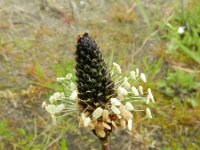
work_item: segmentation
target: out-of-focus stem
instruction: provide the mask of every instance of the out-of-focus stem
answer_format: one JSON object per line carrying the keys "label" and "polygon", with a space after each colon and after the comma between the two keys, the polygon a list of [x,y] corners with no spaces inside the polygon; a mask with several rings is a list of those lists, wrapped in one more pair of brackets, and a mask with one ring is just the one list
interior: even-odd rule
{"label": "out-of-focus stem", "polygon": [[109,145],[109,141],[108,143],[109,140],[107,139],[109,139],[107,135],[104,139],[99,139],[101,140],[102,150],[110,150]]}
{"label": "out-of-focus stem", "polygon": [[102,141],[102,150],[110,150],[109,145],[109,143],[107,142]]}

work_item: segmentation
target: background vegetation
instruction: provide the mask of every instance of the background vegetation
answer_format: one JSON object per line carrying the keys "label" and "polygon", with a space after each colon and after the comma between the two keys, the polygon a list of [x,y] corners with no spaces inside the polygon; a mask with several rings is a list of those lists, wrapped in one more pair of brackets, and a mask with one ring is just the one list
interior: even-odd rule
{"label": "background vegetation", "polygon": [[[96,137],[90,133],[78,129],[76,119],[72,118],[60,119],[59,123],[56,127],[52,127],[50,123],[50,117],[45,111],[41,109],[41,103],[52,93],[56,90],[59,90],[55,80],[57,76],[61,76],[74,70],[74,56],[76,40],[75,36],[81,32],[88,32],[94,37],[101,48],[108,63],[113,61],[117,62],[122,66],[124,71],[138,67],[146,73],[148,81],[148,86],[153,89],[156,100],[156,104],[151,106],[153,116],[152,120],[142,120],[139,114],[135,116],[136,118],[132,135],[124,131],[115,131],[111,144],[111,149],[130,150],[144,149],[155,150],[196,150],[200,149],[200,37],[200,4],[199,0],[184,0],[180,1],[170,0],[166,1],[162,0],[101,0],[97,1],[89,0],[62,0],[58,1],[54,0],[34,0],[30,1],[24,0],[0,0],[0,149],[5,150],[41,150],[45,149],[54,150],[60,149],[77,150],[81,150],[88,149],[95,150],[99,149],[99,144]],[[184,27],[184,33],[178,33],[178,27]]]}

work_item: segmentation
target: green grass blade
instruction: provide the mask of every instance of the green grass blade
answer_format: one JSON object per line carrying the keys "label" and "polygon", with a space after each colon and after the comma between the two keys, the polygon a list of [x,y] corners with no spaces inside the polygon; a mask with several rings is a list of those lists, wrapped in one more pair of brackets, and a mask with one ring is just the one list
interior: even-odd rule
{"label": "green grass blade", "polygon": [[181,50],[195,61],[199,64],[200,64],[200,56],[198,55],[194,52],[189,49],[179,42],[177,42],[179,47],[180,47],[180,51]]}

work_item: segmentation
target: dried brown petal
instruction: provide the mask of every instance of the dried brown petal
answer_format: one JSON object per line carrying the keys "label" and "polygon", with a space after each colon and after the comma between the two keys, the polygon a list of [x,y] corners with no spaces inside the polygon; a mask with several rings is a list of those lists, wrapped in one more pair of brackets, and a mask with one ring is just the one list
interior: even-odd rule
{"label": "dried brown petal", "polygon": [[117,126],[115,122],[113,121],[111,122],[114,128],[117,128]]}
{"label": "dried brown petal", "polygon": [[88,129],[93,130],[95,127],[93,123],[91,123],[88,125]]}
{"label": "dried brown petal", "polygon": [[83,127],[83,120],[80,116],[79,123],[79,128]]}
{"label": "dried brown petal", "polygon": [[103,124],[103,122],[97,122],[97,124],[95,126],[95,130],[103,130],[104,129]]}
{"label": "dried brown petal", "polygon": [[103,122],[103,127],[109,130],[111,130],[110,124],[109,126],[107,123]]}
{"label": "dried brown petal", "polygon": [[125,107],[126,106],[120,106],[119,111],[120,109],[121,115],[121,116],[127,119],[128,120],[133,118],[133,117],[132,113],[128,111]]}
{"label": "dried brown petal", "polygon": [[97,123],[97,119],[95,118],[92,119],[92,123],[95,127]]}
{"label": "dried brown petal", "polygon": [[102,115],[103,121],[106,121],[108,119],[109,115],[109,111],[105,109],[104,108]]}
{"label": "dried brown petal", "polygon": [[122,129],[125,129],[126,127],[126,121],[124,119],[120,119],[120,125]]}
{"label": "dried brown petal", "polygon": [[104,130],[96,130],[95,133],[96,133],[98,137],[103,138],[107,135],[105,134]]}
{"label": "dried brown petal", "polygon": [[106,121],[107,123],[111,123],[111,119],[109,117]]}
{"label": "dried brown petal", "polygon": [[128,120],[133,118],[133,117],[132,113],[126,110],[125,112],[124,110],[123,117],[126,118]]}
{"label": "dried brown petal", "polygon": [[122,119],[122,116],[121,115],[117,115],[118,119]]}

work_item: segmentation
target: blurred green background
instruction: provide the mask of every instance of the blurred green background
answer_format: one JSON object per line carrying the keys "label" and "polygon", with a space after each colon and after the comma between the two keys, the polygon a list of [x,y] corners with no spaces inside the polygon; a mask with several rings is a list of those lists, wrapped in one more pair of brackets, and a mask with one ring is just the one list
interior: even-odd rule
{"label": "blurred green background", "polygon": [[[98,150],[100,146],[96,137],[91,133],[79,129],[75,118],[64,118],[60,120],[57,126],[52,127],[50,123],[50,117],[41,107],[41,103],[45,100],[56,90],[58,90],[58,86],[55,82],[57,76],[64,76],[66,73],[74,71],[74,56],[76,40],[76,36],[81,32],[88,32],[97,42],[102,51],[105,58],[108,63],[114,61],[120,64],[125,72],[137,67],[147,74],[147,86],[152,88],[154,92],[156,103],[150,106],[153,116],[153,120],[145,120],[141,121],[142,116],[136,116],[132,136],[125,131],[116,131],[111,139],[111,149],[120,150],[193,150],[200,150],[200,144],[200,33],[200,1],[198,0],[119,0],[80,0],[0,0],[0,150],[41,150],[45,149],[54,150]],[[183,32],[179,32],[182,28]]]}

